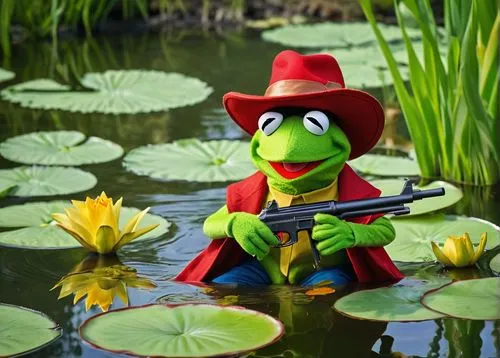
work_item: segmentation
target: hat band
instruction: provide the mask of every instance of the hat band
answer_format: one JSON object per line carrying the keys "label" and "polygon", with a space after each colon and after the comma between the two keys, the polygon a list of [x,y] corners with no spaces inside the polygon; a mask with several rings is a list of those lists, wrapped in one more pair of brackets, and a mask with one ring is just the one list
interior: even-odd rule
{"label": "hat band", "polygon": [[319,82],[307,80],[289,79],[291,80],[281,80],[274,83],[268,87],[264,95],[265,96],[278,96],[293,95],[318,92],[323,92],[328,90],[342,88],[341,84],[334,82],[328,82],[325,84]]}

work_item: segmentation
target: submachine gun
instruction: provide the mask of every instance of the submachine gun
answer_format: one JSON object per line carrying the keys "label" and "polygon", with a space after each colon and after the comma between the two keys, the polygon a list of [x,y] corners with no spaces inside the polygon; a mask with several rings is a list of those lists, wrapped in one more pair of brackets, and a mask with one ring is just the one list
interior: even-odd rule
{"label": "submachine gun", "polygon": [[298,242],[298,232],[304,230],[308,231],[314,262],[314,267],[317,271],[320,266],[320,256],[318,251],[312,240],[312,229],[314,225],[314,216],[318,213],[330,214],[341,219],[356,218],[376,214],[391,214],[399,216],[410,213],[410,208],[404,205],[414,201],[432,197],[443,196],[445,192],[444,188],[440,188],[425,190],[414,189],[411,181],[405,180],[401,194],[397,195],[366,199],[347,201],[327,201],[309,204],[296,205],[280,208],[275,200],[269,202],[266,208],[262,210],[258,217],[263,222],[276,234],[280,233],[284,233],[288,234],[288,240],[284,241],[277,235],[281,243],[275,247],[281,248],[292,245]]}

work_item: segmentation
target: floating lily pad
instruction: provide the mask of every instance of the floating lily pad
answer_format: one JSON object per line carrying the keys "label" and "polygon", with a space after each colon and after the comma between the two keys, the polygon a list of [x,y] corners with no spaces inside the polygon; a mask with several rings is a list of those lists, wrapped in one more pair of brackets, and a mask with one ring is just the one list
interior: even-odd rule
{"label": "floating lily pad", "polygon": [[490,260],[489,265],[492,271],[497,272],[495,273],[500,273],[500,253],[498,253]]}
{"label": "floating lily pad", "polygon": [[82,170],[74,168],[56,167],[36,167],[38,166],[29,167],[23,166],[12,169],[6,169],[0,170],[0,188],[6,188],[16,186],[9,193],[10,196],[40,196],[70,194],[87,190],[95,186],[97,182],[96,177],[92,174]]}
{"label": "floating lily pad", "polygon": [[500,228],[487,221],[475,218],[441,214],[439,215],[428,215],[410,218],[399,218],[391,221],[396,231],[396,237],[394,241],[385,248],[392,260],[407,262],[423,262],[436,261],[431,246],[431,240],[442,246],[448,237],[452,235],[461,235],[466,232],[469,233],[472,242],[475,248],[479,243],[481,234],[487,231],[488,239],[486,248],[491,249],[500,243]]}
{"label": "floating lily pad", "polygon": [[131,114],[144,112],[163,111],[172,108],[187,106],[203,101],[211,94],[212,88],[202,81],[176,73],[167,73],[159,71],[125,70],[118,71],[107,71],[103,73],[89,73],[84,76],[81,81],[83,85],[96,91],[71,91],[68,86],[60,84],[49,79],[38,79],[11,86],[1,92],[4,99],[17,103],[24,107],[47,109],[57,109],[77,112],[90,113],[94,112],[118,114],[123,113]]}
{"label": "floating lily pad", "polygon": [[140,356],[173,357],[211,357],[225,355],[235,355],[271,344],[282,336],[284,332],[283,325],[277,320],[265,314],[240,307],[226,307],[204,304],[186,304],[177,306],[151,305],[120,309],[97,315],[84,322],[80,328],[80,334],[83,340],[98,348],[117,353],[125,353]]}
{"label": "floating lily pad", "polygon": [[[378,68],[367,65],[346,65],[341,67],[346,87],[351,88],[379,88],[389,86],[393,84],[393,80],[389,70],[382,68]],[[401,67],[400,72],[404,80],[409,79],[409,73],[407,67]]]}
{"label": "floating lily pad", "polygon": [[52,132],[36,132],[10,138],[0,144],[0,154],[11,161],[29,164],[58,165],[77,165],[106,162],[120,157],[123,153],[123,149],[118,145],[112,142],[96,137],[90,137],[84,142],[85,138],[84,134],[76,131],[54,131]]}
{"label": "floating lily pad", "polygon": [[334,308],[341,313],[347,316],[362,319],[378,321],[397,321],[401,322],[431,320],[443,317],[443,314],[430,310],[423,306],[420,302],[421,297],[425,292],[438,287],[445,283],[441,281],[434,282],[422,283],[407,285],[399,285],[355,292],[341,298],[334,303]]}
{"label": "floating lily pad", "polygon": [[125,168],[139,175],[146,175],[156,179],[171,180],[182,180],[202,182],[211,182],[234,181],[244,178],[256,171],[250,159],[248,142],[223,140],[202,142],[196,139],[185,139],[166,144],[152,145],[137,148],[131,151],[125,156],[123,164]]}
{"label": "floating lily pad", "polygon": [[[71,206],[70,202],[60,201],[53,201],[51,202],[39,202],[16,205],[0,208],[0,227],[9,228],[18,228],[20,229],[0,232],[0,245],[34,249],[47,248],[58,249],[80,247],[80,244],[69,234],[62,229],[56,226],[51,217],[51,214],[64,212],[64,208]],[[171,223],[159,216],[151,214],[146,214],[142,221],[140,227],[155,224],[160,224],[157,228],[136,239],[134,242],[136,242],[150,238],[156,238],[167,232]],[[130,207],[123,207],[121,210],[120,223],[121,228],[136,214],[141,210]]]}
{"label": "floating lily pad", "polygon": [[495,320],[500,319],[500,278],[496,277],[495,278],[473,279],[469,280],[457,281],[435,290],[426,293],[422,299],[422,304],[430,309],[443,314],[458,318],[477,320]]}
{"label": "floating lily pad", "polygon": [[421,174],[417,162],[408,158],[373,154],[366,154],[349,162],[349,164],[355,169],[361,172],[369,175],[388,176],[417,176]]}
{"label": "floating lily pad", "polygon": [[15,77],[15,73],[4,69],[0,68],[0,82],[7,81]]}
{"label": "floating lily pad", "polygon": [[51,343],[59,338],[62,332],[60,327],[43,313],[28,309],[23,307],[5,304],[0,304],[0,321],[2,325],[2,329],[0,329],[0,357],[6,357],[15,356],[29,353],[41,348]]}
{"label": "floating lily pad", "polygon": [[[279,43],[286,46],[317,48],[328,48],[367,45],[376,41],[373,31],[368,22],[350,23],[334,23],[330,23],[291,25],[271,30],[264,31],[262,34],[263,39],[267,41]],[[379,27],[387,41],[402,41],[402,35],[399,26],[379,24]],[[420,38],[421,34],[420,29],[407,29],[411,38]]]}
{"label": "floating lily pad", "polygon": [[[414,189],[425,190],[443,187],[445,190],[445,195],[443,196],[419,200],[409,204],[405,204],[411,209],[410,214],[406,215],[406,217],[412,215],[418,215],[434,211],[448,207],[459,201],[463,196],[462,191],[453,185],[443,181],[436,181],[424,186],[418,186],[414,185]],[[383,196],[394,195],[400,194],[403,187],[404,181],[397,179],[385,179],[381,180],[374,180],[370,183],[381,190]],[[404,216],[397,217],[397,216],[393,219],[402,218]]]}

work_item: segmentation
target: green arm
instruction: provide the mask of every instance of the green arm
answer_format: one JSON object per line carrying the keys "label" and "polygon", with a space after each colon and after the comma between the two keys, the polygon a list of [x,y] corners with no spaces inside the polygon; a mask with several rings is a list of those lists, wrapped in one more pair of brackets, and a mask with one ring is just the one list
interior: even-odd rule
{"label": "green arm", "polygon": [[268,254],[271,246],[277,245],[279,241],[265,224],[258,219],[257,215],[250,214],[245,212],[239,212],[229,213],[226,205],[213,214],[208,217],[205,222],[203,228],[204,233],[209,237],[213,239],[219,239],[227,237],[231,237],[235,239],[244,251],[260,260]]}
{"label": "green arm", "polygon": [[380,217],[368,225],[350,223],[349,225],[354,233],[355,241],[355,246],[367,247],[372,246],[384,246],[390,244],[395,238],[395,230],[389,219],[385,217]]}
{"label": "green arm", "polygon": [[229,236],[227,228],[231,218],[226,205],[222,207],[214,213],[207,217],[204,223],[203,227],[203,231],[205,235],[212,239],[219,239],[224,238]]}
{"label": "green arm", "polygon": [[359,247],[382,246],[386,245],[393,241],[395,237],[395,231],[392,225],[388,219],[383,217],[377,219],[368,225],[362,224],[357,224],[344,221],[334,216],[326,214],[317,214],[314,218],[316,223],[312,232],[312,238],[317,241],[316,247],[322,256],[331,255],[340,250],[352,247]]}

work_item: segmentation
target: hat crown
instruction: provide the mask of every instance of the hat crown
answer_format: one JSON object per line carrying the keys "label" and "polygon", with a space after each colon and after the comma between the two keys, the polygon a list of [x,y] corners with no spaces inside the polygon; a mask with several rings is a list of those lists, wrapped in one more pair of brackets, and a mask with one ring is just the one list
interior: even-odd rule
{"label": "hat crown", "polygon": [[343,76],[337,61],[333,56],[326,54],[303,55],[291,50],[286,50],[279,53],[273,61],[271,77],[269,83],[271,85],[277,82],[285,80],[301,80],[317,82],[322,84],[333,83],[339,84],[341,88],[345,88]]}

